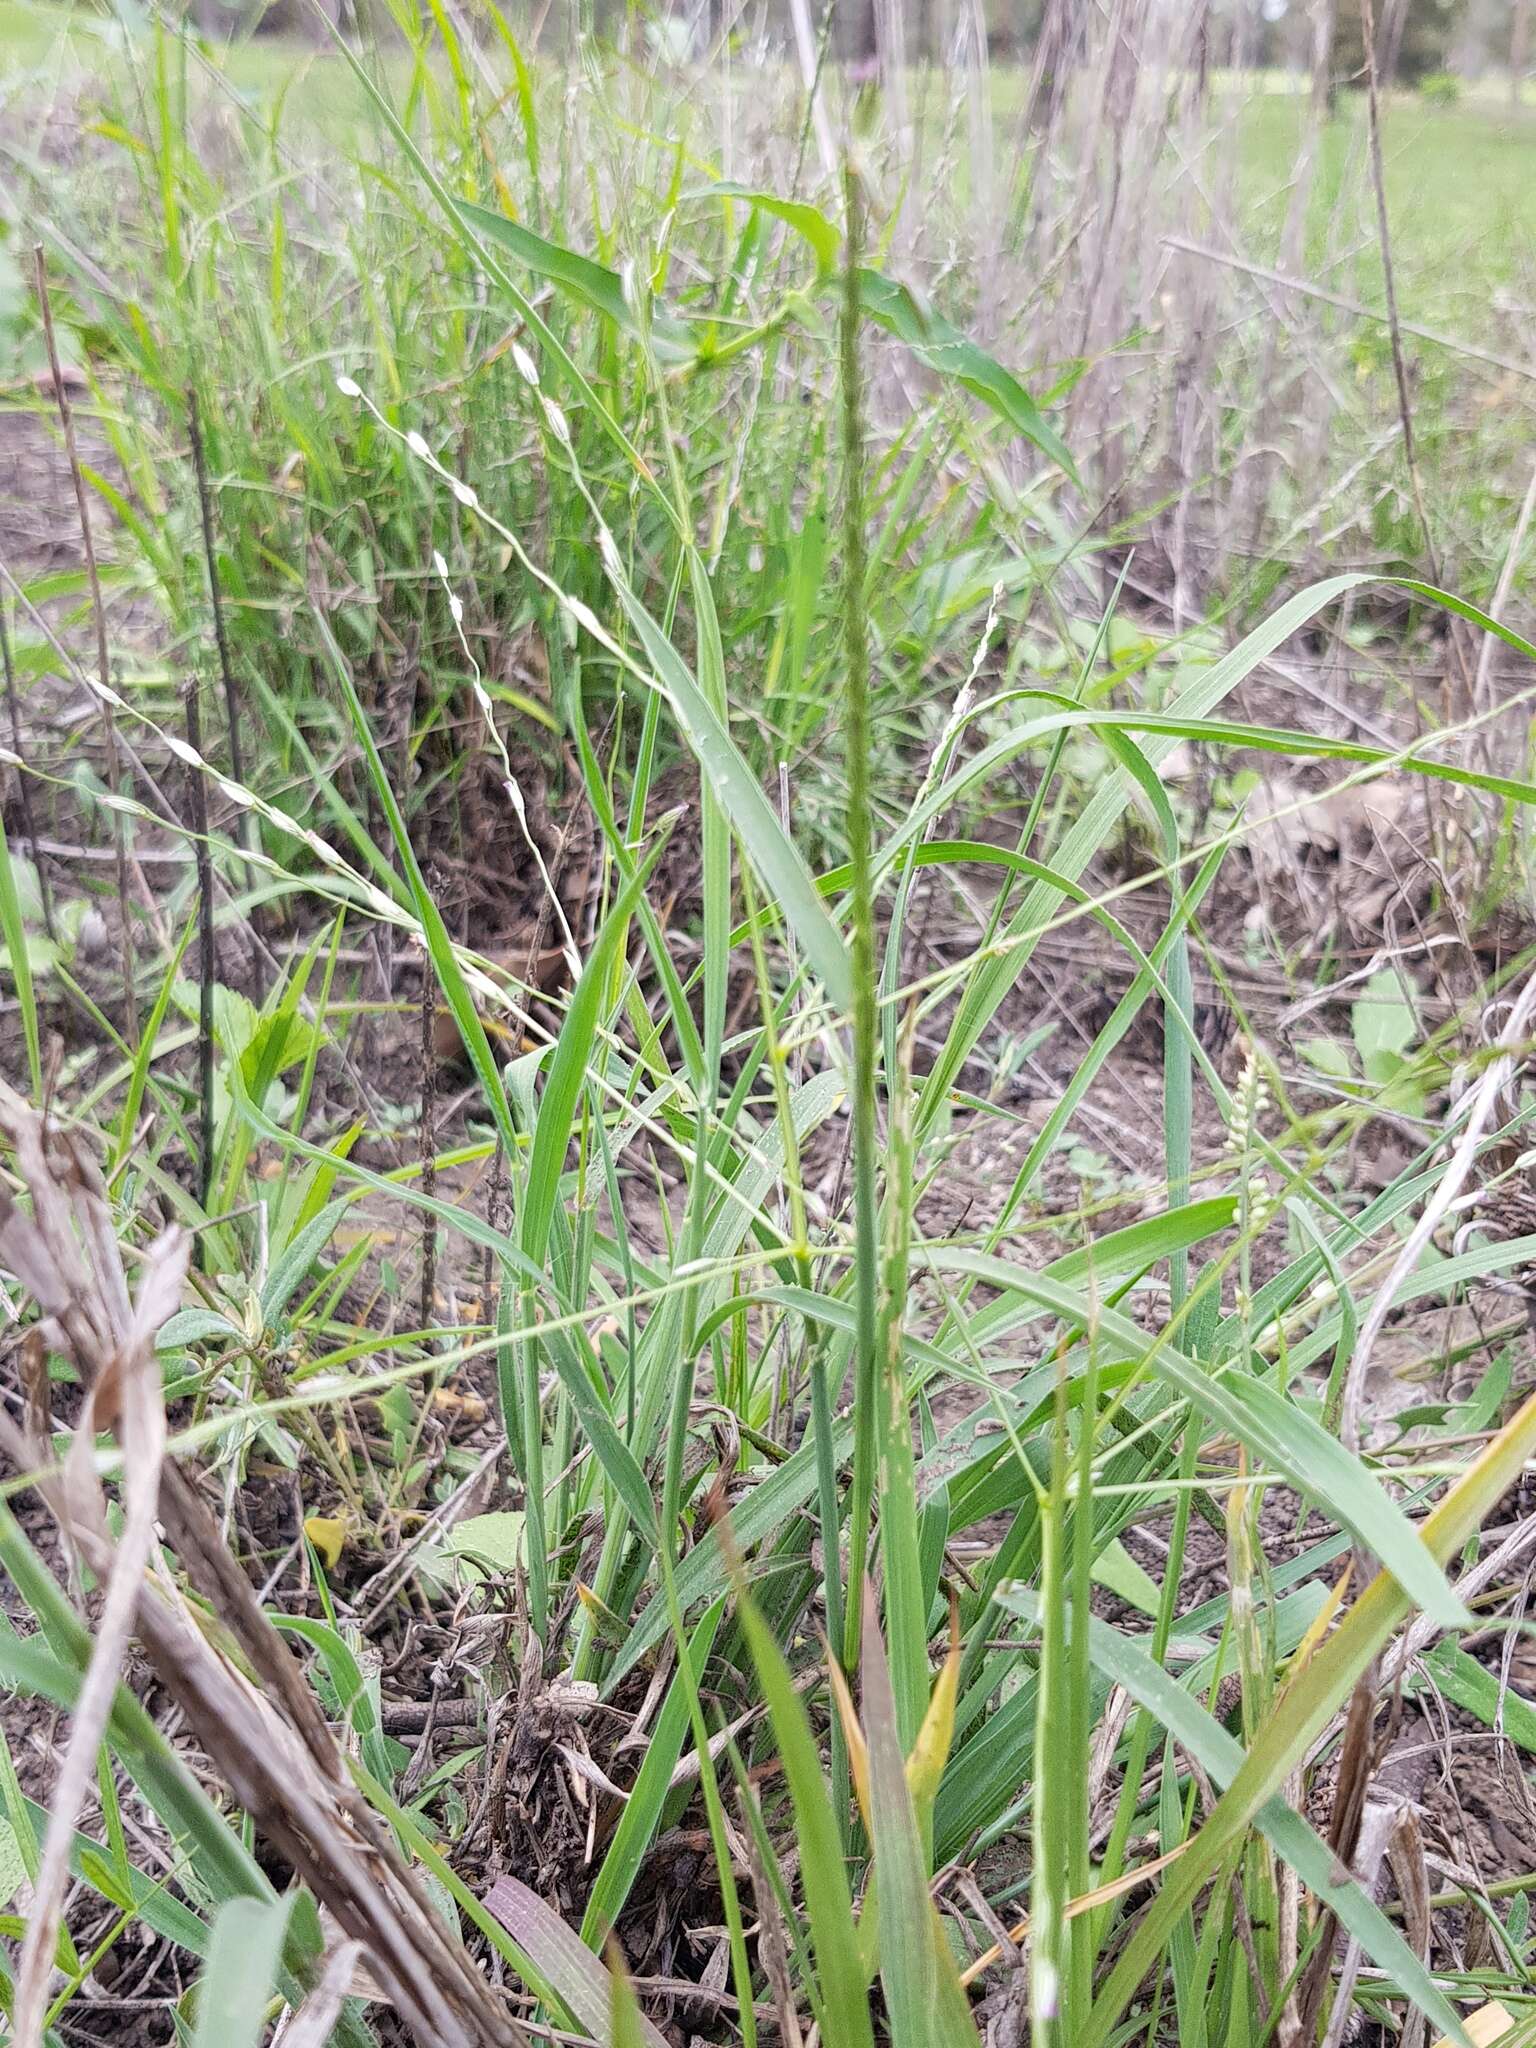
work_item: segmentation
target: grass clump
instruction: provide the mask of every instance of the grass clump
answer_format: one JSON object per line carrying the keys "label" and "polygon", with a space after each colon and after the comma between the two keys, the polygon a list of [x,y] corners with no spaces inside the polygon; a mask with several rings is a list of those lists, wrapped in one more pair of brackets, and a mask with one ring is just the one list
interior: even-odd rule
{"label": "grass clump", "polygon": [[[1189,540],[1224,501],[1192,483],[1130,511],[1117,228],[1106,223],[1092,291],[1074,236],[1049,289],[1030,359],[972,319],[987,283],[910,220],[915,151],[957,152],[952,110],[873,111],[837,166],[791,70],[765,61],[744,131],[685,130],[677,80],[591,42],[560,67],[497,13],[468,26],[402,5],[374,44],[319,56],[284,96],[256,45],[225,62],[165,23],[127,35],[64,168],[28,167],[81,389],[79,462],[109,537],[99,581],[3,529],[12,767],[30,798],[0,838],[0,910],[19,1091],[4,1092],[0,1254],[12,1324],[0,1677],[73,1717],[57,1758],[7,1715],[0,1811],[17,1872],[15,2038],[67,2038],[143,2010],[142,2039],[258,2038],[286,2012],[299,2040],[856,2042],[1339,2040],[1349,2025],[1458,2037],[1466,2008],[1526,1996],[1521,1878],[1444,1865],[1384,1808],[1375,1727],[1439,1686],[1483,1737],[1523,1728],[1489,1637],[1518,1632],[1523,1524],[1507,1505],[1536,1444],[1520,1318],[1496,1287],[1526,1284],[1521,1081],[1532,952],[1515,891],[1534,786],[1495,745],[1530,688],[1523,636],[1425,581],[1407,550],[1307,581],[1276,545],[1259,576],[1191,577]],[[1392,1424],[1379,1386],[1387,1316],[1433,1301],[1444,1368]],[[1353,658],[1357,716],[1286,722],[1262,693],[1321,648]],[[1461,644],[1467,668],[1367,698],[1368,648],[1390,629],[1409,656]],[[1170,66],[1132,81],[1117,134],[1133,169],[1152,101],[1197,119],[1190,83]],[[18,379],[5,430],[47,457],[55,382]],[[1054,169],[1041,145],[1008,257],[1044,248]],[[978,238],[987,153],[976,131],[955,219]],[[143,1997],[114,1999],[112,1962],[148,1950]],[[1497,1960],[1471,1953],[1448,1909],[1497,1927]],[[1091,72],[1051,118],[1092,125]],[[1484,640],[1517,681],[1488,688]]]}

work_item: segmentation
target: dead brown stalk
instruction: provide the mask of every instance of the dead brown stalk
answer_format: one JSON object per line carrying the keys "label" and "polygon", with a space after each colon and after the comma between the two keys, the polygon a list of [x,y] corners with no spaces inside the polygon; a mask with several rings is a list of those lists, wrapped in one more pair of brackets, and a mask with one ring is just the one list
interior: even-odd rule
{"label": "dead brown stalk", "polygon": [[[13,1149],[32,1213],[0,1196],[0,1257],[39,1303],[45,1342],[71,1357],[88,1392],[86,1409],[63,1467],[50,1467],[47,1449],[7,1423],[8,1449],[41,1477],[38,1488],[73,1549],[107,1586],[106,1606],[56,1796],[27,1944],[15,2039],[32,2048],[39,2032],[74,1818],[90,1780],[129,1632],[135,1630],[158,1677],[237,1802],[333,1917],[343,1939],[358,1943],[372,1980],[421,2042],[435,2048],[523,2048],[526,2037],[428,1900],[422,1885],[355,1784],[298,1661],[270,1622],[190,1475],[164,1456],[164,1418],[153,1346],[154,1332],[179,1303],[189,1248],[184,1232],[171,1232],[146,1254],[137,1305],[131,1304],[105,1185],[82,1140],[52,1131],[19,1095],[0,1082],[0,1131]],[[114,1543],[94,1459],[96,1431],[115,1426],[125,1454],[128,1526]],[[230,1654],[195,1616],[175,1576],[152,1563],[156,1514],[180,1566],[216,1617]]]}

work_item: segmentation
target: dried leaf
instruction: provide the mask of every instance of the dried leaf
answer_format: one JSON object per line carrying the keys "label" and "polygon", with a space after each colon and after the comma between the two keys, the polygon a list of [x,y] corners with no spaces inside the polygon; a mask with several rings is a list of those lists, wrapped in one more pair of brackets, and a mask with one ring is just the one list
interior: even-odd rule
{"label": "dried leaf", "polygon": [[[485,1895],[484,1906],[499,1922],[553,1996],[603,2048],[613,2048],[614,1989],[610,1971],[550,1906],[521,1881],[503,1874]],[[648,2048],[667,2048],[663,2037],[651,2023],[638,2014],[638,2039]]]}
{"label": "dried leaf", "polygon": [[320,1557],[327,1570],[334,1570],[344,1551],[348,1530],[347,1521],[342,1517],[310,1516],[305,1518],[303,1525],[304,1533]]}

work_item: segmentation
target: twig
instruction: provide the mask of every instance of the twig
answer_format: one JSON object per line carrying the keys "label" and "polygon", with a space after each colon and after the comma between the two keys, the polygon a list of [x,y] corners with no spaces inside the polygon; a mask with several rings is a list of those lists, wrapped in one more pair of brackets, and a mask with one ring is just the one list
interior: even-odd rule
{"label": "twig", "polygon": [[13,749],[18,762],[18,790],[23,827],[37,878],[43,922],[50,941],[57,942],[50,887],[43,864],[38,833],[32,806],[30,782],[24,759],[18,692],[11,645],[4,607],[0,604],[0,668],[3,672]]}
{"label": "twig", "polygon": [[233,777],[243,785],[246,781],[237,694],[225,620],[221,584],[217,566],[212,504],[196,388],[188,387],[187,398],[189,438],[198,495],[209,596],[227,719],[230,761]]}
{"label": "twig", "polygon": [[[493,1231],[500,1228],[507,1183],[507,1164],[504,1146],[498,1134],[493,1159],[486,1208],[486,1222]],[[481,1317],[488,1323],[492,1321],[492,1293],[493,1263],[491,1246],[487,1245],[483,1249],[481,1300]]]}
{"label": "twig", "polygon": [[[73,417],[56,341],[43,244],[33,246],[35,279],[55,397],[73,483],[93,611],[99,680],[104,692],[111,687],[105,610],[96,558],[87,493],[74,430]],[[128,895],[126,836],[122,818],[114,809],[111,822],[120,923],[120,951],[128,1042],[136,1045],[139,1036]],[[109,699],[102,695],[101,706],[110,788],[117,796],[120,770],[115,720]]]}
{"label": "twig", "polygon": [[[239,698],[228,637],[221,580],[218,570],[212,496],[196,388],[189,385],[187,392],[188,433],[198,496],[208,589],[226,716],[230,765],[234,781],[246,785]],[[255,848],[256,822],[251,812],[241,814],[236,836],[246,845]],[[250,918],[254,927],[263,912],[253,905]],[[253,871],[246,866],[241,871],[249,881]]]}
{"label": "twig", "polygon": [[[200,1115],[198,1198],[204,1217],[208,1213],[213,1171],[214,1139],[213,1064],[214,986],[216,965],[212,876],[205,779],[200,772],[188,771],[198,885],[199,921],[199,1011],[198,1056]],[[188,743],[199,756],[202,752],[199,685],[195,676],[186,683],[184,694],[185,720]],[[198,1237],[198,1264],[204,1269],[206,1241]]]}

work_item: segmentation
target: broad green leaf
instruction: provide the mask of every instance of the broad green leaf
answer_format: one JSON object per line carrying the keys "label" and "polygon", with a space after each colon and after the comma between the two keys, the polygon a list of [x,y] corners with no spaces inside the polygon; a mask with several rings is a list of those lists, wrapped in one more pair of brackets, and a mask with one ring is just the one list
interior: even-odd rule
{"label": "broad green leaf", "polygon": [[338,1709],[357,1738],[361,1753],[371,1772],[389,1777],[393,1771],[388,1738],[384,1735],[379,1707],[379,1679],[376,1671],[365,1671],[352,1647],[339,1630],[316,1618],[304,1616],[272,1615],[273,1625],[281,1632],[299,1637],[318,1652],[336,1697]]}
{"label": "broad green leaf", "polygon": [[332,1201],[292,1239],[271,1268],[261,1290],[260,1301],[263,1315],[269,1322],[282,1312],[339,1226],[351,1204],[349,1197],[342,1197]]}
{"label": "broad green leaf", "polygon": [[501,1574],[511,1576],[524,1562],[526,1550],[526,1516],[519,1511],[494,1511],[465,1519],[456,1524],[444,1540],[442,1548],[446,1554],[480,1563]]}
{"label": "broad green leaf", "polygon": [[336,46],[365,95],[379,113],[404,156],[443,211],[464,248],[482,265],[503,291],[531,333],[630,464],[636,476],[674,525],[677,513],[650,468],[562,342],[484,241],[466,212],[466,204],[448,187],[399,117],[347,37],[333,30]]}
{"label": "broad green leaf", "polygon": [[519,1240],[526,1259],[535,1267],[543,1264],[554,1219],[560,1204],[560,1184],[595,1041],[600,1026],[610,972],[628,935],[633,912],[662,848],[659,843],[621,890],[603,922],[569,1000],[565,1017],[548,1064],[535,1122],[519,1224]]}
{"label": "broad green leaf", "polygon": [[1387,968],[1372,976],[1352,1007],[1351,1026],[1366,1079],[1382,1084],[1392,1079],[1419,1034],[1417,1018],[1405,992],[1403,982],[1395,969]]}
{"label": "broad green leaf", "polygon": [[293,1897],[289,1894],[267,1902],[239,1897],[225,1904],[215,1916],[206,1965],[197,1985],[194,2048],[257,2048],[266,2031],[266,2009],[276,1983]]}
{"label": "broad green leaf", "polygon": [[544,238],[499,213],[466,201],[457,201],[457,210],[470,225],[504,250],[519,263],[638,339],[647,334],[658,361],[677,363],[695,360],[699,344],[688,323],[653,307],[643,316],[632,304],[622,276],[568,247]]}
{"label": "broad green leaf", "polygon": [[835,269],[842,242],[841,230],[820,209],[810,202],[784,198],[772,192],[727,180],[721,180],[705,188],[696,196],[700,198],[725,197],[737,199],[787,224],[812,248],[820,273],[829,274]]}
{"label": "broad green leaf", "polygon": [[646,2038],[642,2014],[636,1995],[622,1964],[622,1959],[615,1954],[610,1963],[611,1998],[610,2019],[610,2048],[645,2048]]}
{"label": "broad green leaf", "polygon": [[867,316],[907,345],[918,359],[940,376],[956,380],[1075,480],[1077,475],[1068,450],[1023,387],[1011,373],[919,299],[914,290],[867,266],[859,271],[861,299]]}
{"label": "broad green leaf", "polygon": [[1317,1036],[1298,1042],[1297,1049],[1313,1068],[1329,1078],[1344,1081],[1351,1080],[1353,1073],[1348,1053],[1338,1040],[1324,1036]]}

